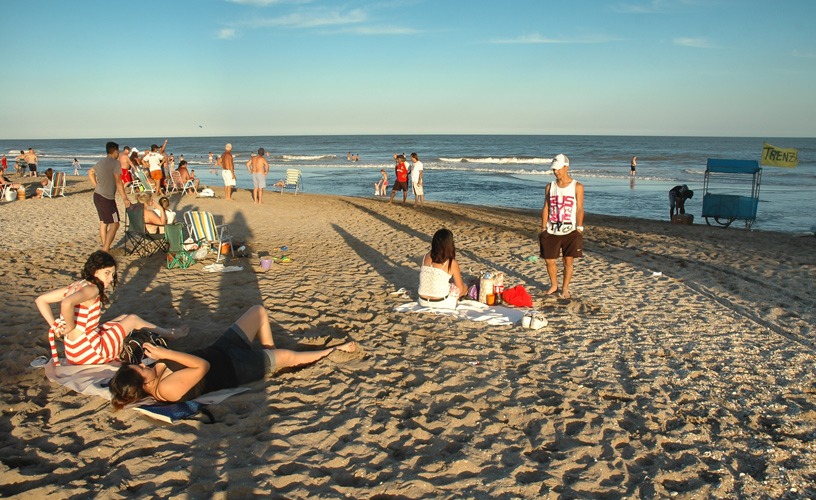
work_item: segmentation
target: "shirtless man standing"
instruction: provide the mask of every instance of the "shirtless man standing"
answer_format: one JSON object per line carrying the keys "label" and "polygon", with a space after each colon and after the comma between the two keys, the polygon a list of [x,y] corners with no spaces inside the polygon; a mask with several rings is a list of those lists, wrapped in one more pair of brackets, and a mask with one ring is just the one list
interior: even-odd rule
{"label": "shirtless man standing", "polygon": [[232,151],[232,145],[228,142],[225,147],[225,152],[220,156],[219,163],[222,168],[222,176],[225,186],[225,199],[232,201],[232,191],[236,184]]}
{"label": "shirtless man standing", "polygon": [[266,177],[269,171],[269,166],[267,161],[265,158],[265,151],[263,148],[259,148],[257,155],[251,158],[246,164],[248,169],[251,174],[253,182],[253,200],[255,204],[263,204],[262,198],[264,189],[266,186]]}
{"label": "shirtless man standing", "polygon": [[33,149],[34,148],[29,148],[28,153],[26,153],[25,158],[28,165],[29,172],[28,176],[37,177],[38,158],[36,154]]}
{"label": "shirtless man standing", "polygon": [[[118,160],[119,160],[123,175],[125,171],[130,172],[134,166],[130,158],[131,150],[131,146],[125,146],[122,152],[120,152]],[[123,183],[125,182],[123,179]]]}

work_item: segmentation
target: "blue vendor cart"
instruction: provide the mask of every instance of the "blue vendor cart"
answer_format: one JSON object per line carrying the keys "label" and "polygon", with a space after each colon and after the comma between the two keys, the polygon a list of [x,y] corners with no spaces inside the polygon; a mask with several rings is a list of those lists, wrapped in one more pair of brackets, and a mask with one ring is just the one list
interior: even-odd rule
{"label": "blue vendor cart", "polygon": [[762,170],[758,161],[750,160],[716,159],[708,158],[704,181],[704,193],[702,211],[702,215],[706,220],[707,224],[712,225],[712,220],[720,226],[727,227],[736,220],[744,220],[746,229],[749,229],[755,220],[758,206],[761,175]]}

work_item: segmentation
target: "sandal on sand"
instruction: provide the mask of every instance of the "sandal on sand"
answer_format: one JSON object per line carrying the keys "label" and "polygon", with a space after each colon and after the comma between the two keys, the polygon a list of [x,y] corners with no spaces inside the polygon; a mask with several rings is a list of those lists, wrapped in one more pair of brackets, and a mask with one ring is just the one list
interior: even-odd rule
{"label": "sandal on sand", "polygon": [[42,367],[48,363],[48,358],[45,356],[39,356],[30,362],[30,366],[35,368]]}
{"label": "sandal on sand", "polygon": [[411,299],[410,294],[407,289],[403,288],[401,288],[398,290],[389,294],[392,296],[394,296],[407,299]]}

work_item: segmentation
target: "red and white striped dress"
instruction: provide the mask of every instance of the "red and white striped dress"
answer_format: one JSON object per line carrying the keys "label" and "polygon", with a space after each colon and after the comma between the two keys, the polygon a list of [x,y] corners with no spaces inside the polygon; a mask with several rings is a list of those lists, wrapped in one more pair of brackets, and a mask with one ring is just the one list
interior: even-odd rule
{"label": "red and white striped dress", "polygon": [[[123,326],[117,322],[109,321],[100,326],[99,321],[101,314],[101,301],[98,295],[89,308],[81,304],[76,305],[74,310],[76,326],[85,331],[77,339],[71,340],[67,337],[63,339],[66,360],[71,364],[103,364],[118,360],[126,333]],[[49,331],[49,342],[51,346],[52,356],[55,365],[59,365],[58,357],[55,340],[55,332],[61,323],[64,327],[64,320],[61,315]],[[86,286],[96,286],[90,282],[83,280],[69,286],[65,295],[69,295]]]}

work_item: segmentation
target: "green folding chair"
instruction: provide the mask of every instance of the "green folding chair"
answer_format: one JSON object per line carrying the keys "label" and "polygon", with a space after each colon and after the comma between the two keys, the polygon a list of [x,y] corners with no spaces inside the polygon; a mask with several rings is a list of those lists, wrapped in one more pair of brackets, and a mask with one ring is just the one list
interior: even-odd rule
{"label": "green folding chair", "polygon": [[167,244],[167,269],[179,268],[184,269],[195,263],[194,253],[189,251],[184,248],[184,236],[183,231],[184,225],[180,223],[176,223],[166,225],[164,234]]}

